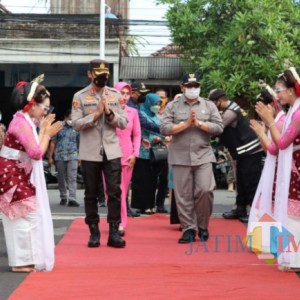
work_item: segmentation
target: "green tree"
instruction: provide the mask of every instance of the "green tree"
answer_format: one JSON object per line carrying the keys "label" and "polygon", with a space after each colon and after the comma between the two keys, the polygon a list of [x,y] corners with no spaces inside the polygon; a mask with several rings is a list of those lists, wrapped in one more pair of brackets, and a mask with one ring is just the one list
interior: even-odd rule
{"label": "green tree", "polygon": [[259,91],[258,80],[262,79],[272,85],[275,81],[277,75],[285,68],[284,63],[288,62],[295,66],[299,66],[300,60],[299,52],[300,48],[300,8],[299,1],[283,0],[184,0],[156,0],[157,4],[171,4],[166,16],[168,21],[174,43],[182,46],[185,59],[191,61],[197,70],[204,75],[202,79],[204,95],[212,88],[224,88],[230,97],[241,97],[249,101],[254,100]]}

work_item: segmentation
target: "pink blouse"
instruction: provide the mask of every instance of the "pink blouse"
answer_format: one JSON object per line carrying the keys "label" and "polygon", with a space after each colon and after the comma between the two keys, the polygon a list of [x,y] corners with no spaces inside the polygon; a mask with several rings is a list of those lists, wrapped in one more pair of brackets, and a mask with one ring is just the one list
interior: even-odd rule
{"label": "pink blouse", "polygon": [[33,130],[31,126],[27,121],[22,113],[17,112],[14,117],[9,126],[4,145],[11,148],[10,136],[14,136],[15,138],[20,144],[19,150],[25,151],[31,159],[40,160],[43,156],[43,150],[36,140],[34,136]]}
{"label": "pink blouse", "polygon": [[125,129],[121,129],[117,128],[116,131],[118,138],[119,136],[119,141],[122,153],[121,161],[122,165],[129,165],[127,160],[129,156],[133,155],[138,158],[140,149],[141,139],[141,130],[139,118],[137,110],[126,105],[125,104],[125,109],[128,119],[128,123]]}
{"label": "pink blouse", "polygon": [[[271,143],[271,144],[268,145],[267,149],[269,153],[273,155],[277,155],[279,151],[279,149],[277,145],[273,140]],[[282,131],[284,124],[286,116],[287,115],[282,115],[276,123],[276,125],[280,132],[282,132]]]}

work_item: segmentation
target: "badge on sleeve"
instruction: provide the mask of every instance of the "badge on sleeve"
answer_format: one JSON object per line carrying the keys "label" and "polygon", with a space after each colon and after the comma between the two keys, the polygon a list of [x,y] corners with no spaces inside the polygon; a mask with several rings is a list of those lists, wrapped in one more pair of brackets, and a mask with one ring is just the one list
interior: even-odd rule
{"label": "badge on sleeve", "polygon": [[108,99],[109,102],[112,102],[116,100],[115,96],[113,94],[109,94]]}
{"label": "badge on sleeve", "polygon": [[79,107],[79,100],[75,99],[73,101],[73,108],[76,109]]}

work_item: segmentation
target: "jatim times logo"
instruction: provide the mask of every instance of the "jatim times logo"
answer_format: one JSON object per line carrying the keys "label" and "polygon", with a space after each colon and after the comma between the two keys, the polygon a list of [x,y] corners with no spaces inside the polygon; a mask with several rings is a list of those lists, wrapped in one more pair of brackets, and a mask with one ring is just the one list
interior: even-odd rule
{"label": "jatim times logo", "polygon": [[268,263],[275,263],[277,259],[281,254],[286,253],[300,253],[299,246],[300,248],[300,243],[288,229],[282,226],[282,223],[277,221],[267,214],[265,214],[256,222],[252,222],[249,224],[250,228],[250,232],[247,237],[247,245],[251,250],[253,252],[257,254],[258,258],[264,260]]}

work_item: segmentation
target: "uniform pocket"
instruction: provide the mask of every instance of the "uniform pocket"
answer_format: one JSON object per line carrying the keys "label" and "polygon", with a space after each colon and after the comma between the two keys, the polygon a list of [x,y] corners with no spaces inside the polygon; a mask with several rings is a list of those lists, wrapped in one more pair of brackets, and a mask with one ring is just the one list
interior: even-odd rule
{"label": "uniform pocket", "polygon": [[177,112],[175,115],[175,123],[185,122],[188,119],[189,115],[187,112]]}

